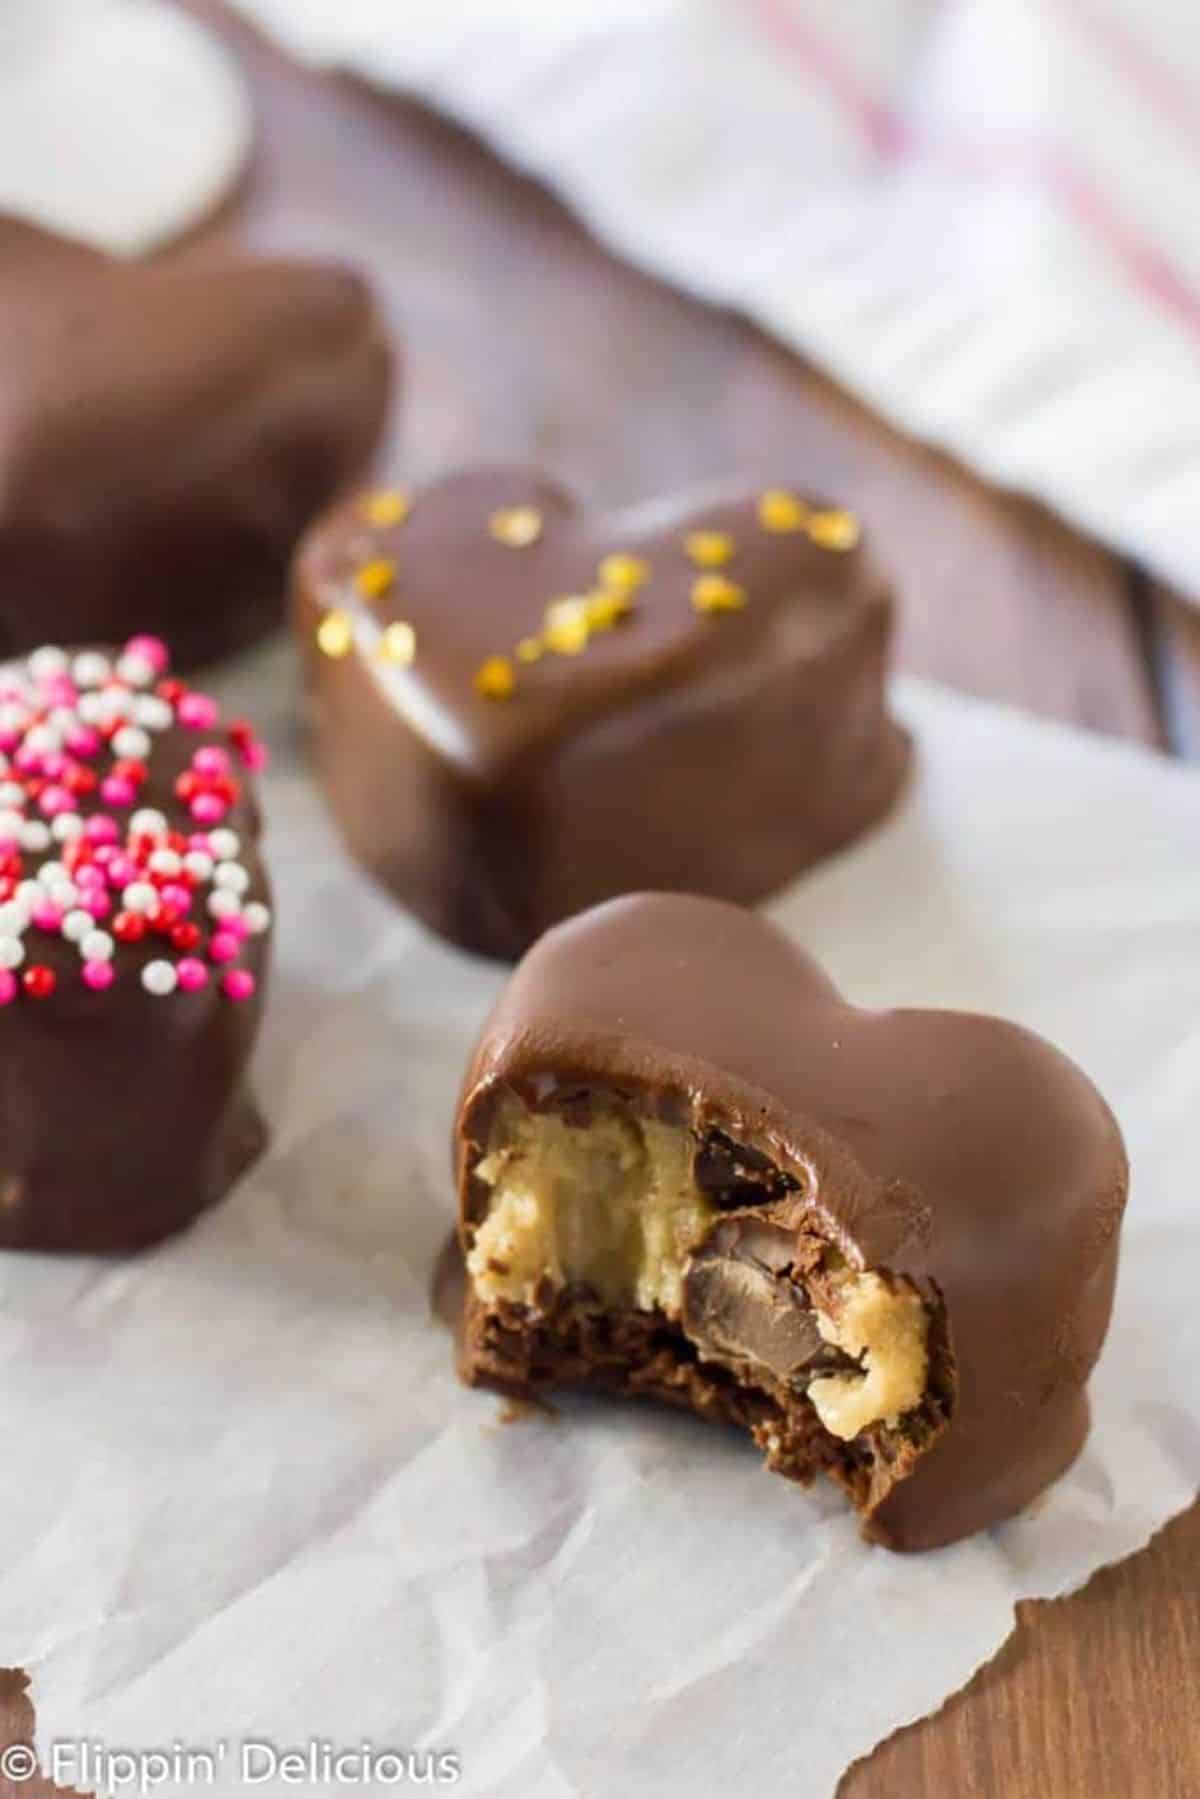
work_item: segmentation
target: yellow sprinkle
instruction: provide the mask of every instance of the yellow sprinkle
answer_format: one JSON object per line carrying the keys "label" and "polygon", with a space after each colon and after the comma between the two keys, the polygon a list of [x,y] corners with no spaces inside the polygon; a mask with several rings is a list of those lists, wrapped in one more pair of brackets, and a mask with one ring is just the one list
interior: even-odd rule
{"label": "yellow sprinkle", "polygon": [[511,661],[504,655],[494,655],[485,659],[474,676],[474,686],[479,693],[490,699],[505,699],[511,696],[515,688],[515,674]]}
{"label": "yellow sprinkle", "polygon": [[497,510],[492,513],[488,522],[488,530],[492,537],[508,547],[521,548],[534,544],[541,536],[543,529],[543,516],[537,508],[527,505]]}
{"label": "yellow sprinkle", "polygon": [[649,563],[643,559],[624,552],[617,552],[605,556],[599,564],[597,574],[602,587],[610,591],[627,594],[631,594],[648,581],[652,571]]}
{"label": "yellow sprinkle", "polygon": [[758,507],[759,522],[765,530],[776,532],[788,532],[804,528],[810,519],[810,509],[804,501],[785,489],[769,489],[760,496]]}
{"label": "yellow sprinkle", "polygon": [[353,634],[350,620],[344,612],[331,609],[322,619],[317,629],[316,638],[319,649],[328,657],[338,659],[348,655],[353,643]]}
{"label": "yellow sprinkle", "polygon": [[744,589],[721,574],[706,574],[697,578],[693,585],[691,595],[693,607],[701,613],[716,613],[741,609],[747,604],[747,597]]}
{"label": "yellow sprinkle", "polygon": [[812,514],[807,527],[811,540],[820,547],[837,551],[848,551],[856,547],[860,539],[860,529],[858,520],[854,514],[847,510],[839,508]]}
{"label": "yellow sprinkle", "polygon": [[531,664],[539,660],[544,652],[544,646],[540,638],[533,636],[527,636],[518,641],[515,652],[518,661],[527,664]]}
{"label": "yellow sprinkle", "polygon": [[374,600],[379,598],[389,590],[395,578],[396,564],[387,558],[377,558],[364,563],[355,573],[355,585],[359,593],[368,600]]}
{"label": "yellow sprinkle", "polygon": [[382,528],[404,523],[412,508],[411,498],[405,490],[397,488],[379,491],[365,495],[360,502],[359,511],[365,521],[373,526]]}
{"label": "yellow sprinkle", "polygon": [[585,617],[591,632],[602,632],[610,629],[622,619],[630,615],[634,608],[634,601],[628,593],[599,589],[593,591],[584,597]]}
{"label": "yellow sprinkle", "polygon": [[546,628],[543,634],[543,641],[546,648],[563,655],[578,655],[586,648],[590,634],[590,627],[587,614],[588,603],[586,597],[570,596],[551,602],[545,609]]}
{"label": "yellow sprinkle", "polygon": [[726,533],[707,530],[700,530],[688,533],[684,540],[685,551],[693,563],[702,568],[717,568],[727,563],[734,554],[735,546],[733,538]]}
{"label": "yellow sprinkle", "polygon": [[398,666],[410,666],[414,660],[416,651],[416,638],[413,626],[405,621],[395,621],[387,626],[380,637],[376,652],[379,660]]}

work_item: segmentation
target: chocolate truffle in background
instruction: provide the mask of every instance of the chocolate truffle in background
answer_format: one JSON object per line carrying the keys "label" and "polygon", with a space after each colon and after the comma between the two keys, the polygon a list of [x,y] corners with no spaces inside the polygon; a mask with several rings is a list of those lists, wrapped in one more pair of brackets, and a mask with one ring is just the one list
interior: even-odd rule
{"label": "chocolate truffle in background", "polygon": [[13,219],[0,223],[0,656],[22,653],[45,641],[117,641],[146,628],[170,638],[178,663],[194,664],[247,644],[282,619],[289,554],[306,523],[361,471],[380,433],[389,397],[389,354],[379,317],[362,278],[341,266],[275,260],[127,265]]}
{"label": "chocolate truffle in background", "polygon": [[294,616],[307,664],[319,760],[331,804],[353,853],[406,905],[449,940],[491,956],[514,958],[550,924],[611,895],[644,887],[679,887],[751,903],[874,824],[893,803],[908,763],[908,742],[886,713],[885,682],[893,608],[887,585],[861,546],[852,514],[777,488],[690,494],[615,513],[585,511],[558,487],[529,472],[491,469],[461,473],[413,494],[388,488],[345,501],[307,537],[296,560]]}
{"label": "chocolate truffle in background", "polygon": [[550,932],[521,963],[486,1026],[465,1077],[456,1145],[467,1281],[462,1369],[466,1379],[522,1396],[560,1385],[590,1385],[669,1401],[748,1430],[772,1470],[802,1482],[828,1474],[862,1513],[866,1534],[898,1550],[944,1545],[1017,1512],[1074,1460],[1089,1429],[1086,1384],[1109,1323],[1128,1170],[1120,1134],[1107,1105],[1080,1070],[1043,1040],[1001,1019],[953,1012],[855,1010],[812,961],[765,920],[733,906],[688,896],[640,895],[611,902]]}
{"label": "chocolate truffle in background", "polygon": [[220,1197],[256,1157],[266,1139],[245,1079],[264,1000],[272,914],[252,777],[266,755],[248,722],[223,719],[215,699],[170,676],[162,641],[142,635],[119,651],[48,646],[0,669],[0,1248],[76,1251],[130,1251],[165,1237]]}

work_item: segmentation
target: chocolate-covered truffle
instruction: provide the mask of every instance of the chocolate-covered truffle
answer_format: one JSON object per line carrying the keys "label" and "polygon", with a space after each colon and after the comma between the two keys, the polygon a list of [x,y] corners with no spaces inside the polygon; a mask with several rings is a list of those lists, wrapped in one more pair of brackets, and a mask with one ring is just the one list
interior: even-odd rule
{"label": "chocolate-covered truffle", "polygon": [[552,931],[526,956],[486,1026],[464,1081],[457,1146],[467,1284],[463,1369],[466,1379],[525,1394],[561,1383],[588,1383],[669,1400],[749,1429],[771,1468],[802,1482],[826,1472],[861,1510],[867,1534],[899,1550],[942,1545],[1015,1513],[1073,1461],[1088,1431],[1087,1380],[1109,1323],[1127,1171],[1120,1133],[1105,1103],[1080,1070],[1036,1035],[998,1019],[954,1012],[856,1010],[774,926],[736,907],[690,896],[642,895],[614,901]]}
{"label": "chocolate-covered truffle", "polygon": [[862,548],[853,515],[779,489],[712,491],[613,513],[587,512],[557,486],[524,471],[484,470],[455,475],[415,494],[387,489],[344,503],[307,538],[296,563],[295,618],[309,673],[319,760],[332,806],[353,853],[403,902],[446,938],[488,955],[513,958],[554,921],[622,891],[666,885],[752,902],[857,835],[892,804],[907,763],[907,741],[886,714],[884,686],[892,610],[888,589]]}
{"label": "chocolate-covered truffle", "polygon": [[245,1081],[263,1003],[271,918],[252,777],[265,755],[249,723],[222,719],[215,699],[170,677],[162,641],[143,635],[119,651],[46,647],[0,669],[0,1248],[110,1252],[141,1247],[169,1234],[222,1195],[261,1150],[265,1134]]}
{"label": "chocolate-covered truffle", "polygon": [[314,263],[243,260],[142,265],[122,263],[14,220],[0,220],[0,653],[20,654],[44,641],[119,641],[139,630],[168,635],[177,661],[192,664],[248,642],[282,618],[288,558],[305,523],[359,472],[378,435],[387,403],[389,358],[379,318],[362,279],[344,268]]}

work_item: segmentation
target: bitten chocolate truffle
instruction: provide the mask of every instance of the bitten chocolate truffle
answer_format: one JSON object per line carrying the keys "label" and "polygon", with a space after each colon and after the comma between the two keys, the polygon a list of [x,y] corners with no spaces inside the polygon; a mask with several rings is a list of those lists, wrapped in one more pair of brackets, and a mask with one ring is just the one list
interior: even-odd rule
{"label": "bitten chocolate truffle", "polygon": [[941,1546],[1019,1511],[1072,1462],[1088,1432],[1087,1380],[1109,1323],[1128,1170],[1119,1131],[1104,1101],[1075,1065],[1032,1033],[992,1017],[937,1011],[868,1012],[849,1006],[814,963],[767,922],[734,906],[689,896],[643,895],[616,900],[553,930],[523,960],[485,1028],[464,1081],[456,1147],[466,1272],[464,1378],[520,1395],[576,1383],[665,1400],[749,1430],[771,1469],[804,1483],[823,1472],[848,1493],[870,1537],[903,1551]]}
{"label": "bitten chocolate truffle", "polygon": [[238,260],[129,265],[11,219],[0,223],[0,657],[23,653],[46,641],[117,641],[147,628],[169,636],[177,662],[191,665],[243,645],[282,620],[289,559],[301,530],[361,469],[380,431],[388,399],[389,357],[378,315],[362,279],[344,268],[316,263]]}
{"label": "bitten chocolate truffle", "polygon": [[266,753],[247,722],[222,718],[215,699],[169,676],[165,646],[143,635],[117,651],[47,647],[0,669],[0,1249],[129,1251],[167,1236],[221,1196],[261,1151],[265,1132],[245,1082],[264,997],[271,915],[252,780]]}
{"label": "bitten chocolate truffle", "polygon": [[511,959],[556,921],[619,892],[668,885],[753,902],[864,830],[892,805],[907,765],[908,742],[886,714],[884,687],[892,611],[888,588],[861,547],[854,516],[779,488],[685,496],[618,513],[588,512],[547,480],[516,470],[460,473],[418,493],[384,489],[342,504],[307,539],[296,562],[295,619],[307,662],[319,760],[332,806],[352,851],[402,902],[448,939],[484,954]]}

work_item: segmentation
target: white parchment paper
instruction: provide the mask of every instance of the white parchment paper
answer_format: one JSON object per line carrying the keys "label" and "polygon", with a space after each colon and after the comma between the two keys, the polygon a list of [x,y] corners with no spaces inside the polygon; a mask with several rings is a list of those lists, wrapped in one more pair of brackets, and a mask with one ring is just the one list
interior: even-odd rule
{"label": "white parchment paper", "polygon": [[[446,1142],[460,1065],[503,973],[437,943],[365,884],[342,854],[316,795],[285,751],[269,780],[270,848],[279,895],[276,982],[257,1075],[275,1141],[257,1172],[185,1237],[132,1262],[0,1257],[0,1543],[0,1660],[31,1669],[43,1754],[56,1739],[138,1747],[221,1745],[215,1790],[242,1791],[241,1742],[456,1749],[465,1770],[457,1790],[509,1799],[832,1793],[843,1768],[895,1727],[936,1706],[1001,1645],[1022,1596],[1058,1594],[1140,1545],[1200,1487],[1200,1320],[1193,1300],[1200,1244],[1200,778],[1192,771],[924,687],[905,686],[901,702],[921,741],[920,777],[900,817],[870,840],[777,901],[772,910],[859,1001],[994,1008],[1047,1033],[1083,1063],[1117,1105],[1136,1169],[1114,1327],[1093,1387],[1096,1427],[1083,1458],[1028,1516],[949,1550],[914,1560],[863,1545],[837,1497],[767,1477],[737,1436],[653,1409],[567,1400],[553,1417],[501,1423],[499,1401],[455,1384],[448,1335],[429,1310],[431,1271],[452,1219]],[[271,651],[233,684],[278,696],[281,743],[290,702]]]}

